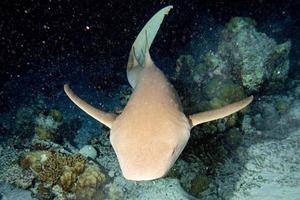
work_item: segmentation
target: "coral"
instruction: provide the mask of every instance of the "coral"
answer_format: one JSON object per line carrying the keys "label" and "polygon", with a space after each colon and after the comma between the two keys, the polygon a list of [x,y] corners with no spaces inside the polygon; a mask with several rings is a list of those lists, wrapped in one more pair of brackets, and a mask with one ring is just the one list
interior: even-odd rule
{"label": "coral", "polygon": [[52,141],[56,138],[54,138],[54,134],[49,130],[43,127],[38,126],[34,128],[35,132],[36,135],[39,140],[48,140]]}
{"label": "coral", "polygon": [[[65,169],[67,166],[72,168],[73,167],[78,165],[81,166],[85,166],[83,165],[86,161],[84,157],[80,155],[67,155],[55,152],[51,152],[50,156],[49,157],[43,164],[43,170],[38,173],[38,177],[40,181],[45,182],[47,182],[53,184],[57,183],[60,178],[63,174]],[[69,188],[66,186],[61,186],[64,188]],[[79,172],[82,170],[75,170]],[[81,163],[80,165],[75,163]]]}
{"label": "coral", "polygon": [[48,115],[40,114],[35,120],[35,124],[38,126],[43,127],[47,129],[49,129],[56,130],[60,124],[60,123],[54,120],[52,116]]}
{"label": "coral", "polygon": [[191,55],[182,55],[177,59],[176,64],[176,78],[183,79],[190,75],[191,71],[195,66],[195,61]]}
{"label": "coral", "polygon": [[225,126],[231,128],[229,127],[234,127],[236,124],[237,126],[238,116],[235,112],[235,114],[233,114],[225,118],[224,117],[225,122]]}
{"label": "coral", "polygon": [[193,179],[191,183],[191,187],[190,192],[193,194],[197,194],[202,192],[206,190],[207,189],[208,189],[210,181],[208,177],[201,175],[203,176],[198,176]]}
{"label": "coral", "polygon": [[85,163],[86,161],[84,157],[80,155],[67,155],[60,153],[56,152],[44,151],[35,151],[33,152],[28,152],[21,156],[19,163],[22,168],[27,169],[31,169],[36,175],[38,179],[42,183],[48,183],[52,185],[59,183],[64,190],[67,191],[71,189],[76,180],[76,177],[80,175],[84,171],[85,167]]}
{"label": "coral", "polygon": [[279,82],[283,82],[287,78],[289,67],[289,58],[288,60],[289,53],[291,46],[291,42],[289,41],[286,42],[281,44],[276,46],[276,47],[272,53],[269,56],[266,67],[267,68],[269,72],[268,77],[270,81]]}
{"label": "coral", "polygon": [[34,178],[33,173],[29,171],[25,171],[20,167],[16,161],[18,160],[19,154],[14,148],[8,147],[4,147],[0,152],[0,164],[1,162],[0,169],[0,182],[6,182],[23,189],[28,189],[32,184]]}
{"label": "coral", "polygon": [[[199,99],[204,99],[202,98],[201,97],[201,87],[198,86],[202,83],[206,74],[207,69],[207,65],[200,64],[196,65],[196,61],[194,59],[191,55],[180,55],[176,62],[176,71],[174,76],[175,82],[174,84],[178,86],[176,89],[179,94],[179,95],[183,97],[182,100],[183,108],[185,109],[185,113],[189,113],[198,112],[201,107],[200,105],[199,107]],[[185,97],[190,97],[188,98],[183,98]]]}
{"label": "coral", "polygon": [[[206,74],[208,72],[212,72],[217,69],[221,69],[225,67],[226,67],[226,63],[224,63],[224,61],[220,56],[219,54],[214,53],[210,51],[210,52],[207,53],[204,58],[204,64],[205,68],[202,67],[203,70],[199,71],[203,74]],[[218,74],[218,72],[216,71],[213,73]]]}
{"label": "coral", "polygon": [[[203,92],[206,97],[208,101],[204,107],[206,110],[219,108],[242,99],[246,96],[245,95],[243,87],[235,83],[229,79],[225,79],[220,76],[215,76],[205,84],[203,88]],[[237,124],[238,119],[237,114],[233,114],[223,119],[213,122],[209,123],[208,126],[204,126],[206,130],[204,131],[212,133],[217,129],[219,133],[224,131],[228,128],[233,127]]]}
{"label": "coral", "polygon": [[77,175],[71,167],[67,166],[65,166],[63,170],[61,177],[60,175],[59,185],[61,185],[61,186],[64,191],[69,191],[71,190],[73,186],[76,181]]}
{"label": "coral", "polygon": [[291,45],[289,41],[278,46],[275,41],[267,36],[266,34],[257,32],[255,28],[256,23],[252,19],[239,17],[237,18],[232,18],[226,25],[226,27],[222,34],[221,41],[219,45],[217,54],[227,63],[227,73],[230,73],[234,79],[239,80],[248,92],[259,91],[264,87],[266,87],[274,90],[280,88],[286,79],[288,74],[289,66],[288,56]]}
{"label": "coral", "polygon": [[[207,75],[212,76],[219,75],[226,79],[230,78],[236,83],[244,87],[246,93],[251,93],[255,91],[268,90],[274,91],[279,88],[282,88],[287,78],[289,67],[289,61],[288,57],[291,46],[291,42],[290,41],[277,45],[275,41],[267,36],[266,34],[258,32],[255,27],[257,23],[252,18],[234,17],[225,26],[225,28],[222,32],[219,44],[216,52],[208,52],[204,57],[204,63],[196,64],[192,62],[188,62],[185,60],[191,60],[190,55],[188,58],[186,55],[182,61],[176,63],[184,63],[178,66],[189,66],[191,75],[182,72],[188,80],[192,80],[192,78],[197,77],[196,80],[201,80],[206,79]],[[187,67],[181,69],[186,70]]]}
{"label": "coral", "polygon": [[100,188],[101,188],[106,180],[106,179],[105,175],[101,172],[100,168],[96,166],[89,166],[78,178],[78,180],[76,184],[75,195],[76,193],[76,199],[83,200],[93,200],[102,199],[102,193]]}
{"label": "coral", "polygon": [[53,199],[53,196],[51,190],[52,190],[52,186],[51,184],[37,183],[33,191],[34,195],[39,199],[48,200]]}
{"label": "coral", "polygon": [[241,143],[243,138],[242,137],[241,131],[237,128],[233,128],[231,129],[227,132],[225,136],[226,142],[231,148],[237,148]]}
{"label": "coral", "polygon": [[290,103],[287,99],[281,98],[282,99],[278,99],[275,103],[275,107],[277,111],[281,114],[284,114],[289,108],[289,103]]}
{"label": "coral", "polygon": [[107,178],[97,165],[91,164],[86,162],[86,158],[80,154],[69,155],[61,153],[54,151],[34,151],[32,152],[28,152],[22,155],[19,161],[20,166],[21,166],[25,169],[31,169],[34,173],[37,178],[38,182],[36,189],[36,195],[39,197],[54,195],[52,189],[53,186],[56,185],[60,186],[62,190],[55,195],[62,196],[61,192],[65,192],[64,197],[68,194],[75,194],[77,199],[97,199],[102,197],[102,192],[101,188],[104,184]]}
{"label": "coral", "polygon": [[51,116],[52,117],[54,121],[58,122],[62,122],[63,120],[63,116],[61,112],[59,110],[55,109],[51,109],[49,112],[49,116]]}
{"label": "coral", "polygon": [[59,128],[63,123],[63,117],[61,112],[55,109],[51,109],[48,113],[47,115],[43,114],[39,114],[35,119],[35,128],[34,126],[35,134],[36,138],[40,140],[49,141],[57,141],[59,137]]}
{"label": "coral", "polygon": [[47,151],[35,151],[31,152],[26,152],[21,155],[19,159],[19,165],[24,169],[31,169],[35,171],[36,172],[40,171],[43,163],[50,155],[51,154]]}
{"label": "coral", "polygon": [[245,96],[243,88],[229,79],[225,79],[220,76],[215,76],[207,82],[203,89],[203,92],[209,101],[209,106],[211,106],[207,109],[212,109],[219,108],[230,103],[241,100]]}
{"label": "coral", "polygon": [[233,17],[225,26],[226,30],[232,33],[238,33],[243,29],[252,28],[250,27],[256,26],[256,21],[251,18],[247,17]]}

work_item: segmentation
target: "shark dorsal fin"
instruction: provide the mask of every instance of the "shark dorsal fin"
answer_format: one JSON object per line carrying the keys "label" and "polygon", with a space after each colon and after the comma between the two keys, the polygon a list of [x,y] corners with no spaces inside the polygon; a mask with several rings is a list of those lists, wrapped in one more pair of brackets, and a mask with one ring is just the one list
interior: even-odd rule
{"label": "shark dorsal fin", "polygon": [[[127,67],[127,77],[130,84],[133,88],[135,87],[137,79],[138,79],[140,71],[142,70],[145,64],[147,52],[150,48],[164,18],[173,7],[174,6],[168,6],[164,8],[163,8],[154,15],[146,24],[140,32],[134,42],[132,46],[130,51],[129,56]],[[147,57],[150,58],[152,57]]]}
{"label": "shark dorsal fin", "polygon": [[148,40],[147,30],[145,30],[145,55],[144,62],[143,66],[146,67],[150,67],[154,65],[153,61],[150,54],[150,48]]}
{"label": "shark dorsal fin", "polygon": [[75,104],[89,115],[94,118],[98,121],[102,123],[109,128],[111,128],[114,121],[117,115],[116,115],[112,113],[108,113],[100,110],[92,106],[83,100],[78,97],[71,89],[67,84],[64,85],[64,90],[67,95]]}
{"label": "shark dorsal fin", "polygon": [[192,127],[193,127],[199,124],[223,118],[236,112],[244,108],[253,101],[253,96],[250,96],[238,102],[233,103],[218,109],[198,113],[190,115],[189,117]]}

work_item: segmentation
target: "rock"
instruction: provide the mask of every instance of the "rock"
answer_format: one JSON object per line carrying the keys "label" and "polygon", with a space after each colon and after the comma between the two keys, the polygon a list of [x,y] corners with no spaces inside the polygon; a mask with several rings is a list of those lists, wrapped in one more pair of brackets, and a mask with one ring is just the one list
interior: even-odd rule
{"label": "rock", "polygon": [[0,182],[0,198],[3,200],[33,200],[35,199],[31,197],[31,195],[30,191],[25,190],[17,188],[7,183]]}
{"label": "rock", "polygon": [[95,148],[91,145],[86,145],[80,149],[79,153],[84,156],[87,157],[94,159],[97,157],[97,152]]}
{"label": "rock", "polygon": [[267,36],[266,34],[258,32],[255,27],[256,23],[249,18],[236,17],[231,19],[226,25],[225,29],[223,32],[217,54],[219,54],[222,59],[226,61],[227,65],[227,73],[231,73],[233,78],[240,81],[247,91],[248,94],[254,91],[259,91],[265,87],[273,90],[281,88],[288,75],[289,65],[288,55],[290,50],[291,43],[288,41],[278,46],[275,41]]}

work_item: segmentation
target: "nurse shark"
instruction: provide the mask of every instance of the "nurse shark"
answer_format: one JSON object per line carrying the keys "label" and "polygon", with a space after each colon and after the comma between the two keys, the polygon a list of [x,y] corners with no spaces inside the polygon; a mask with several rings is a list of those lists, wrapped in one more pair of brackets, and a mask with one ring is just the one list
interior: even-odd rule
{"label": "nurse shark", "polygon": [[64,85],[64,90],[69,98],[80,108],[88,114],[110,129],[110,140],[113,148],[117,156],[122,173],[126,179],[138,181],[158,179],[166,175],[181,153],[186,145],[190,136],[190,132],[192,128],[199,124],[222,118],[234,113],[244,108],[253,100],[253,96],[248,97],[238,102],[233,103],[218,109],[197,113],[190,115],[184,115],[180,100],[176,91],[160,69],[155,65],[150,55],[149,50],[154,39],[164,18],[169,12],[172,6],[167,6],[156,13],[146,24],[138,35],[131,48],[127,66],[127,77],[133,91],[122,113],[118,115],[102,111],[92,106],[80,98],[72,91],[68,85]]}

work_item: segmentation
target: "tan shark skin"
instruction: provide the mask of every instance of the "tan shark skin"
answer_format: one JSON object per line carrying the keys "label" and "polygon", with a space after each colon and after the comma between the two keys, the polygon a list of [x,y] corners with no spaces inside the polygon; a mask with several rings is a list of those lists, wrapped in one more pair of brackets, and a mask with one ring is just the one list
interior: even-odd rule
{"label": "tan shark skin", "polygon": [[[130,54],[127,71],[128,79],[134,90],[129,100],[122,113],[118,117],[114,114],[101,111],[93,107],[75,95],[66,84],[64,88],[66,93],[73,102],[88,114],[105,125],[110,128],[110,140],[118,159],[123,175],[127,179],[136,181],[151,180],[163,177],[173,165],[185,147],[190,136],[190,132],[191,128],[201,123],[223,118],[244,108],[252,101],[253,97],[249,97],[239,102],[234,103],[219,109],[195,114],[187,116],[183,113],[181,103],[175,90],[161,71],[155,65],[150,57],[148,44],[150,47],[154,37],[149,42],[147,38],[147,32],[141,32],[138,37],[144,39],[145,47],[144,51],[135,52],[135,47],[140,48],[140,44],[132,47]],[[167,7],[158,12],[166,14],[172,7]],[[163,18],[163,15],[158,17],[160,24]],[[153,25],[146,24],[143,30]],[[140,34],[146,34],[145,38]],[[142,54],[142,58],[136,57]]]}
{"label": "tan shark skin", "polygon": [[135,89],[128,103],[120,116],[117,117],[111,129],[111,135],[110,139],[119,161],[124,177],[133,180],[149,180],[159,178],[165,175],[182,151],[186,144],[190,135],[190,124],[183,112],[175,90],[162,73],[155,65],[151,66],[145,66],[141,73]]}

